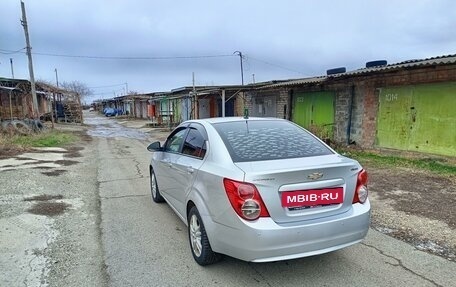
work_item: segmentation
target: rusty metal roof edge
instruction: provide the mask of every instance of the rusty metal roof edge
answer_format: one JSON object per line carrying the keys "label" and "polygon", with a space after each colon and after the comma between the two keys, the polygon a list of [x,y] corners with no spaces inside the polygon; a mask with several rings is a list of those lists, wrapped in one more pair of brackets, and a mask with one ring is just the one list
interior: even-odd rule
{"label": "rusty metal roof edge", "polygon": [[278,88],[288,86],[298,85],[303,84],[320,83],[325,81],[331,78],[338,78],[344,76],[356,75],[372,73],[382,71],[411,67],[430,66],[435,65],[448,64],[452,64],[456,63],[456,54],[448,54],[450,55],[445,55],[433,57],[422,59],[408,60],[404,61],[383,66],[378,66],[367,68],[363,68],[355,70],[337,74],[326,76],[318,76],[306,78],[295,79],[291,79],[283,82],[270,85],[261,86],[257,88],[257,90],[273,88]]}

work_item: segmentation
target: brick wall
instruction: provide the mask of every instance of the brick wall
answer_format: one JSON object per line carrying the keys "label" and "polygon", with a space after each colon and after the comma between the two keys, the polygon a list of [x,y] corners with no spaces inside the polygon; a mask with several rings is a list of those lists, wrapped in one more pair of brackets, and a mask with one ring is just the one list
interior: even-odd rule
{"label": "brick wall", "polygon": [[362,116],[362,131],[360,140],[359,144],[364,147],[373,147],[375,143],[376,132],[377,118],[378,107],[379,101],[378,97],[379,93],[371,84],[367,84],[364,89],[364,94],[362,98],[363,113]]}

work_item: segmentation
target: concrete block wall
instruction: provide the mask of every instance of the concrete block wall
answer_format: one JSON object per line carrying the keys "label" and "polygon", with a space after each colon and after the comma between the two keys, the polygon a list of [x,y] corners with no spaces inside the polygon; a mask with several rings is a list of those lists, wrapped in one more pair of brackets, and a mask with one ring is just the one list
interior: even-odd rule
{"label": "concrete block wall", "polygon": [[286,119],[288,119],[288,117],[290,106],[289,92],[286,90],[282,89],[278,91],[277,92],[277,118]]}
{"label": "concrete block wall", "polygon": [[[266,97],[275,96],[276,98],[276,117],[283,119],[288,119],[289,110],[290,106],[289,101],[290,101],[289,94],[288,90],[284,89],[278,89],[276,90],[268,91],[257,93],[259,92],[253,91],[245,92],[245,98],[246,100],[245,105],[249,110],[249,114],[252,115],[252,110],[254,106],[253,102],[256,96]],[[238,96],[236,103],[236,110],[239,114],[239,116],[243,116],[244,104],[242,96]]]}
{"label": "concrete block wall", "polygon": [[243,116],[244,114],[244,106],[251,110],[252,106],[252,92],[241,92],[236,95],[236,97],[234,111],[234,116]]}
{"label": "concrete block wall", "polygon": [[[357,85],[350,83],[337,83],[323,86],[322,89],[328,91],[333,91],[335,94],[335,115],[334,119],[335,123],[333,132],[334,136],[333,141],[342,144],[347,144],[349,140],[351,144],[360,142],[362,137],[362,128],[364,107],[363,102],[363,85],[357,84]],[[350,137],[348,140],[347,136],[348,126],[350,122],[350,104],[351,106],[351,116]],[[352,92],[352,85],[354,86],[354,90]]]}
{"label": "concrete block wall", "polygon": [[351,97],[351,93],[349,89],[344,89],[343,90],[341,86],[335,93],[335,117],[334,119],[335,123],[333,133],[334,137],[333,140],[337,142],[347,142],[345,141],[349,120],[349,114]]}
{"label": "concrete block wall", "polygon": [[[363,128],[362,126],[363,122],[364,110],[365,108],[363,103],[364,99],[363,93],[364,89],[364,83],[358,83],[355,87],[355,92],[352,104],[352,114],[350,134],[350,144],[358,144],[362,142]],[[340,142],[345,143],[347,142],[346,133],[343,138]]]}

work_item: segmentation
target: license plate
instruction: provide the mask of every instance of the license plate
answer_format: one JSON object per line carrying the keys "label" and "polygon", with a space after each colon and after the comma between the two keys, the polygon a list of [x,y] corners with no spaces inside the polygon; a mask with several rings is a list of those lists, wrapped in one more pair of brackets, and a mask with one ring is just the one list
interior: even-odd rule
{"label": "license plate", "polygon": [[318,189],[283,192],[281,200],[282,202],[282,206],[290,208],[294,207],[313,206],[318,205],[339,204],[343,202],[343,190],[342,186],[337,188]]}

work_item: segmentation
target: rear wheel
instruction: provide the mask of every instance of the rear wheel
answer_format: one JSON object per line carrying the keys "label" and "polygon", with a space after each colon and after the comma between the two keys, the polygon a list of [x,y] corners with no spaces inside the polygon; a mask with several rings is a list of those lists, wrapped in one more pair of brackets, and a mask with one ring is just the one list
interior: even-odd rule
{"label": "rear wheel", "polygon": [[151,168],[150,173],[150,183],[152,198],[154,202],[159,203],[164,202],[164,198],[161,195],[159,191],[156,179],[155,174]]}
{"label": "rear wheel", "polygon": [[216,253],[212,251],[205,229],[204,225],[202,221],[199,213],[196,207],[192,207],[188,215],[188,227],[189,241],[193,257],[198,264],[203,266],[212,264],[219,261],[222,257],[221,254]]}

